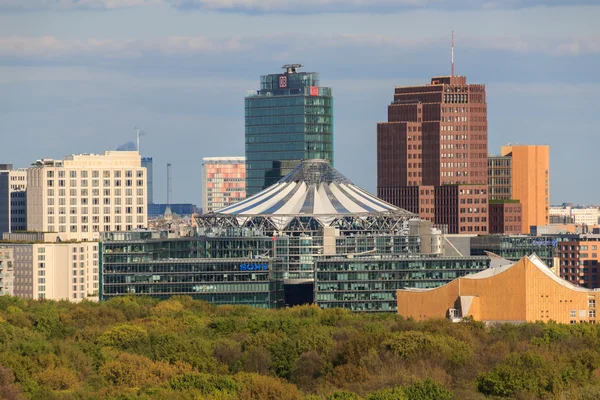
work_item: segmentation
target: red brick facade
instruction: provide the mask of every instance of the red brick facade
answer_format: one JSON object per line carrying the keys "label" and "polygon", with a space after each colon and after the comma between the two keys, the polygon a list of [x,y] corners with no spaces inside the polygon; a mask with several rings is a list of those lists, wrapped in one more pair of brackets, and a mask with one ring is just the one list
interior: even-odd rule
{"label": "red brick facade", "polygon": [[489,205],[489,234],[521,234],[522,232],[521,220],[522,216],[522,207],[520,203],[508,202],[497,203],[493,202]]}
{"label": "red brick facade", "polygon": [[418,213],[422,217],[438,224],[448,224],[449,233],[476,233],[484,234],[488,232],[487,210],[488,182],[487,137],[487,109],[484,85],[467,84],[465,76],[434,77],[429,85],[410,87],[395,87],[394,102],[388,106],[388,122],[378,124],[377,137],[378,196],[391,203]]}

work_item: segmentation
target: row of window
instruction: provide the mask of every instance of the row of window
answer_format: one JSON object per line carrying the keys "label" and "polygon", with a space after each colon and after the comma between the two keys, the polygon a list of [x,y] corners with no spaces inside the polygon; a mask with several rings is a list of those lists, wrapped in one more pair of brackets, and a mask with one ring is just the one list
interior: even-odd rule
{"label": "row of window", "polygon": [[[102,170],[102,178],[111,178],[111,170]],[[66,170],[58,170],[56,176],[59,178],[66,178]],[[100,178],[100,170],[94,170],[90,172],[92,178]],[[120,178],[122,175],[122,170],[113,170],[113,178]],[[77,178],[77,170],[70,170],[68,174],[69,178]],[[55,178],[55,171],[49,169],[46,174],[47,178]],[[126,170],[124,174],[125,177],[129,178],[133,177],[134,174],[132,170]],[[87,178],[89,171],[85,170],[80,171],[80,178]],[[144,170],[137,170],[135,173],[136,177],[143,178],[144,174]]]}

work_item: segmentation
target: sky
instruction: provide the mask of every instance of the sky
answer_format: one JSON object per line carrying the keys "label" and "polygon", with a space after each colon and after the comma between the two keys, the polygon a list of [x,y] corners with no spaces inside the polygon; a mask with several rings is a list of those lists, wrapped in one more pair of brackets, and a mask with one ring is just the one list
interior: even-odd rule
{"label": "sky", "polygon": [[600,115],[600,0],[178,0],[0,0],[0,162],[25,167],[40,158],[58,158],[75,153],[100,153],[135,140],[135,127],[142,128],[141,153],[154,158],[154,202],[166,202],[166,163],[172,163],[173,201],[201,205],[201,166],[203,157],[244,155],[244,97],[247,90],[258,89],[260,74],[278,73],[282,64],[301,63],[304,71],[320,72],[321,86],[332,87],[334,98],[335,167],[358,185],[371,192],[376,192],[376,124],[387,119],[387,105],[392,101],[394,86],[429,83],[431,76],[450,74],[451,31],[455,32],[455,74],[465,75],[469,83],[485,83],[488,96],[489,152],[496,155],[504,143],[550,145],[551,203],[600,203],[598,158]]}

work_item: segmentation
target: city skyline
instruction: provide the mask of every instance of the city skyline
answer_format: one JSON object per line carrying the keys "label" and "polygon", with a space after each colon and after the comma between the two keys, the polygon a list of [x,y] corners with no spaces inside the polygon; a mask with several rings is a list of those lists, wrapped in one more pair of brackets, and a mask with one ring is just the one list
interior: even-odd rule
{"label": "city skyline", "polygon": [[[461,2],[456,8],[444,1],[436,8],[392,7],[388,1],[375,2],[369,10],[359,5],[343,7],[336,1],[310,2],[300,11],[296,2],[245,2],[247,8],[222,9],[219,2],[177,2],[186,7],[174,8],[162,1],[97,1],[86,9],[71,1],[46,11],[35,7],[53,2],[31,2],[27,10],[13,2],[0,2],[0,89],[9,95],[0,98],[2,141],[10,141],[11,146],[0,146],[0,161],[23,167],[40,158],[57,158],[76,153],[99,153],[135,139],[134,126],[142,126],[149,133],[141,139],[143,156],[154,158],[155,202],[166,201],[166,162],[173,163],[174,202],[201,203],[200,187],[185,182],[200,182],[202,157],[244,155],[244,91],[256,88],[256,77],[266,71],[276,71],[281,64],[298,62],[321,74],[321,85],[331,87],[336,95],[335,112],[336,166],[359,186],[376,193],[376,122],[385,120],[385,111],[395,86],[418,84],[432,76],[450,73],[450,31],[456,31],[456,74],[469,76],[470,81],[486,84],[489,109],[489,153],[499,154],[500,146],[509,142],[551,145],[551,203],[595,203],[599,193],[594,183],[593,150],[600,140],[592,136],[599,121],[594,66],[600,57],[593,20],[600,8],[584,1],[556,7],[539,7],[540,1],[522,1],[503,8],[484,8],[484,2]],[[115,7],[142,3],[139,7]],[[213,11],[201,8],[212,3]],[[131,19],[141,22],[131,27]],[[576,140],[565,142],[565,135]],[[576,153],[579,163],[571,162]]]}

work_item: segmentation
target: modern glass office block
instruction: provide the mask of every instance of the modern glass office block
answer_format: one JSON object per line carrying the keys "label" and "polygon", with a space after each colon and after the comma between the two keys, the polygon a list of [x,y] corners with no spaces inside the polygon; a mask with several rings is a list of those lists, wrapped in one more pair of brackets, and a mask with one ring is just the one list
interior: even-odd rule
{"label": "modern glass office block", "polygon": [[297,72],[298,64],[284,65],[285,72],[281,74],[273,74],[261,76],[261,85],[259,91],[249,91],[245,99],[245,140],[247,197],[255,194],[276,182],[300,164],[301,160],[314,159],[326,159],[333,165],[334,158],[333,149],[333,100],[331,88],[319,87],[319,74],[314,72]]}

